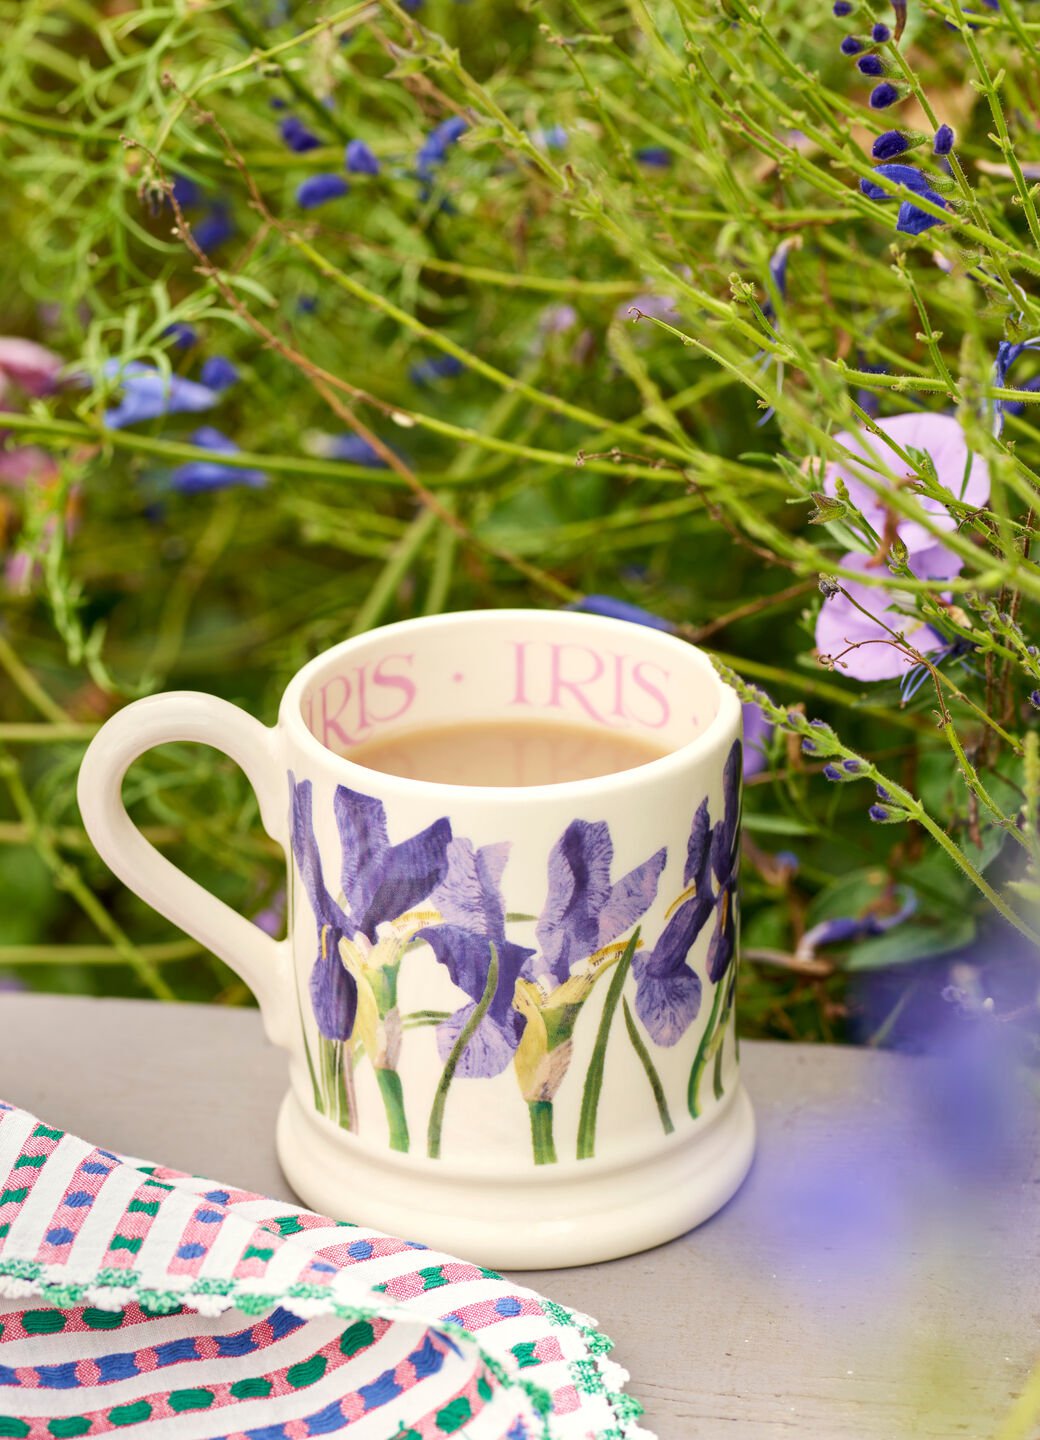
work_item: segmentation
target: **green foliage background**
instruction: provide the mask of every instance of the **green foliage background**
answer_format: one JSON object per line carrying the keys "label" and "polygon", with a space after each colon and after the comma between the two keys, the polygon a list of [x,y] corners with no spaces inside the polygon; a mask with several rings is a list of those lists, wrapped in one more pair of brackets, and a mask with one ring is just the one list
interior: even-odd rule
{"label": "green foliage background", "polygon": [[[66,358],[72,378],[54,398],[15,401],[7,446],[38,445],[58,462],[57,476],[0,489],[0,538],[20,568],[0,598],[0,972],[36,988],[248,1001],[237,980],[115,883],[85,841],[73,796],[77,765],[96,724],[127,698],[169,687],[215,691],[270,722],[286,679],[317,650],[379,622],[448,608],[567,603],[587,593],[613,593],[666,616],[779,702],[769,770],[749,788],[741,1013],[746,1032],[837,1039],[868,1023],[847,975],[959,952],[1002,921],[1031,939],[1037,769],[1028,698],[1040,674],[1027,648],[1040,579],[1031,558],[1037,430],[1025,410],[997,441],[988,420],[995,396],[990,373],[998,341],[1036,334],[1040,225],[1014,143],[1036,127],[1039,23],[1016,1],[968,17],[957,0],[913,8],[901,41],[879,47],[909,95],[897,112],[871,112],[868,83],[837,50],[841,35],[893,16],[883,5],[839,23],[822,3],[542,3],[430,0],[413,16],[396,4],[2,0],[2,331],[40,339]],[[813,526],[811,457],[837,457],[835,434],[877,410],[955,409],[994,477],[991,509],[958,517],[957,615],[938,609],[928,584],[900,577],[907,609],[971,643],[972,661],[901,705],[896,684],[866,687],[822,667],[811,651],[818,574],[836,572],[856,516]],[[135,767],[128,790],[135,816],[167,854],[248,914],[275,901],[283,873],[241,775],[216,752],[171,746]],[[108,430],[114,367],[137,361],[195,376],[202,355],[232,356],[242,376],[210,416],[270,484],[188,497],[169,488],[170,468],[195,456],[193,415]],[[953,122],[959,137],[942,225],[916,238],[895,233],[897,207],[863,197],[873,135],[895,123],[928,130]],[[872,825],[866,785],[828,786],[798,745],[804,712],[833,722],[835,755],[866,757],[863,775],[899,792],[912,824]],[[820,918],[890,911],[898,881],[919,896],[913,925],[803,961],[797,942]],[[232,213],[237,233],[208,259],[193,250],[165,194],[172,176],[187,176]],[[304,212],[294,194],[309,173],[341,170],[344,141],[357,136],[380,157],[380,177],[353,176],[350,196]],[[357,425],[393,449],[396,468],[372,469],[327,458],[314,437]],[[470,127],[425,187],[414,159],[430,129],[454,113]],[[322,141],[303,156],[280,143],[278,100]],[[900,456],[919,488],[889,488],[896,512],[919,516],[928,465]],[[910,969],[867,1026],[882,1038],[918,977]],[[465,361],[461,374],[416,384],[410,368],[443,353]],[[770,256],[789,241],[786,300],[770,277]],[[183,354],[166,334],[172,322],[191,323],[200,341]],[[675,163],[655,169],[636,158],[642,146],[668,147]]]}

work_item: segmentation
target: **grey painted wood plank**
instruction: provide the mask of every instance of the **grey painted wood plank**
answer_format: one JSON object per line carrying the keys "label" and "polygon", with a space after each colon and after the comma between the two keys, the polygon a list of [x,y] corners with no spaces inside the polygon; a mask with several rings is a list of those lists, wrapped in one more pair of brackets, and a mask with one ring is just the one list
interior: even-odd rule
{"label": "grey painted wood plank", "polygon": [[[977,1192],[942,1168],[922,1095],[928,1089],[925,1064],[889,1055],[834,1048],[746,1043],[742,1060],[761,1128],[758,1157],[746,1186],[721,1214],[689,1236],[647,1254],[596,1267],[516,1277],[593,1316],[617,1342],[615,1357],[633,1373],[630,1388],[647,1406],[647,1424],[665,1440],[889,1440],[989,1435],[1021,1386],[1040,1348],[1040,1184],[1034,1135],[1023,1129],[1011,1170],[999,1185]],[[255,1011],[4,994],[0,998],[0,1095],[98,1143],[255,1190],[291,1198],[275,1159],[272,1122],[286,1082],[283,1058],[265,1041]]]}

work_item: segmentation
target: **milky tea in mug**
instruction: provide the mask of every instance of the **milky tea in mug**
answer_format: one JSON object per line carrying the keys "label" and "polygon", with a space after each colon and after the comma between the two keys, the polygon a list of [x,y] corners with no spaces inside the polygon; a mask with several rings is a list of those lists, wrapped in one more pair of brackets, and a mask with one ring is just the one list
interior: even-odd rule
{"label": "milky tea in mug", "polygon": [[[103,859],[144,898],[236,969],[257,995],[269,1037],[288,1052],[290,1085],[277,1125],[278,1156],[292,1186],[316,1211],[411,1238],[499,1269],[587,1264],[659,1243],[704,1220],[733,1194],[751,1163],[755,1123],[740,1077],[734,1027],[741,760],[740,703],[701,652],[670,635],[626,622],[568,612],[510,610],[451,614],[397,623],[345,641],[309,662],[289,683],[272,729],[216,697],[183,691],[131,703],[102,728],[84,758],[78,794],[87,828]],[[218,746],[243,768],[257,793],[263,825],[287,853],[288,938],[274,941],[156,853],[122,808],[121,778],[137,755],[170,739]]]}

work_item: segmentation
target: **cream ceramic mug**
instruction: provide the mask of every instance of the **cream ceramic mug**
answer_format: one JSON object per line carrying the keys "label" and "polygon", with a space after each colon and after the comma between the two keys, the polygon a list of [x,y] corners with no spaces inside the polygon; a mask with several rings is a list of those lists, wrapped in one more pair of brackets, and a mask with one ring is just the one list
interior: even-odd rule
{"label": "cream ceramic mug", "polygon": [[[741,759],[740,704],[701,652],[668,634],[621,621],[568,612],[501,610],[405,620],[348,640],[310,661],[288,685],[273,729],[209,694],[176,691],[133,702],[106,723],[85,754],[77,793],[87,830],[101,856],[133,890],[235,969],[257,996],[269,1037],[289,1052],[291,1084],[277,1123],[278,1155],[291,1186],[317,1211],[405,1235],[496,1268],[569,1266],[612,1258],[666,1241],[707,1218],[735,1192],[750,1165],[755,1135],[751,1106],[739,1079],[734,1030]],[[215,745],[240,765],[255,788],[264,827],[285,848],[289,870],[288,939],[274,941],[162,857],[130,822],[119,793],[127,767],[150,747],[171,740]],[[398,730],[516,718],[603,727],[657,740],[664,758],[601,778],[519,788],[447,785],[380,774],[349,759],[356,743]]]}

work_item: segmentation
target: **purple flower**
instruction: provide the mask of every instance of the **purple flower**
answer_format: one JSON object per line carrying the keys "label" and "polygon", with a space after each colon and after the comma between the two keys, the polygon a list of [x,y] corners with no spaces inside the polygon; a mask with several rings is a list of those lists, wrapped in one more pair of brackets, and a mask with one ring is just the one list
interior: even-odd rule
{"label": "purple flower", "polygon": [[206,210],[201,220],[192,226],[192,234],[198,247],[208,255],[215,251],[235,234],[235,226],[228,207],[224,201],[214,201]]}
{"label": "purple flower", "polygon": [[[841,672],[852,678],[870,682],[904,677],[915,663],[896,646],[889,631],[903,634],[908,645],[920,653],[927,654],[944,649],[946,643],[942,635],[899,610],[886,590],[843,578],[842,585],[847,594],[839,593],[824,602],[817,619],[815,639],[819,654],[841,659]],[[918,578],[943,579],[959,573],[959,562],[940,546],[913,555],[911,569]],[[871,558],[859,553],[850,553],[842,558],[842,566],[864,574],[877,573]],[[860,646],[845,654],[850,645]]]}
{"label": "purple flower", "polygon": [[574,966],[596,954],[630,929],[653,903],[667,850],[661,849],[612,885],[610,878],[614,852],[608,823],[574,820],[568,826],[550,853],[548,864],[548,896],[535,929],[541,951],[529,967],[534,979],[546,978],[559,985],[567,981]]}
{"label": "purple flower", "polygon": [[767,767],[766,748],[772,736],[774,727],[759,706],[752,702],[743,702],[742,709],[744,740],[743,765],[743,776],[745,780],[759,773]]}
{"label": "purple flower", "polygon": [[[1015,343],[1003,341],[998,344],[993,370],[992,383],[995,388],[1004,388],[1008,386],[1008,373],[1023,353],[1040,349],[1040,337],[1033,337],[1024,341]],[[999,437],[1003,430],[1006,415],[1019,415],[1024,407],[1024,402],[998,399],[993,400],[993,424],[994,434]],[[1034,377],[1018,388],[1031,389],[1040,388],[1040,377]]]}
{"label": "purple flower", "polygon": [[447,849],[452,837],[450,822],[442,817],[422,831],[395,846],[389,843],[384,806],[379,800],[340,785],[335,792],[333,806],[343,850],[341,881],[353,934],[362,934],[374,945],[380,925],[398,919],[430,896],[448,873]]}
{"label": "purple flower", "polygon": [[233,363],[224,356],[215,355],[209,357],[204,361],[199,373],[199,382],[213,391],[220,392],[231,387],[239,378],[239,372]]}
{"label": "purple flower", "polygon": [[894,159],[911,148],[911,142],[907,136],[896,130],[889,130],[876,137],[872,147],[872,158],[883,161]]}
{"label": "purple flower", "polygon": [[442,354],[416,363],[409,368],[409,378],[413,384],[423,387],[439,379],[454,379],[466,369],[464,362],[450,354]]}
{"label": "purple flower", "polygon": [[886,80],[878,84],[873,90],[869,98],[869,103],[872,109],[881,109],[888,108],[901,99],[901,92],[897,86]]}
{"label": "purple flower", "polygon": [[568,139],[567,130],[561,125],[557,124],[549,127],[531,132],[529,138],[537,148],[547,151],[561,151],[567,147]]}
{"label": "purple flower", "polygon": [[[985,505],[989,497],[990,482],[986,463],[977,455],[969,456],[964,433],[958,421],[949,415],[911,412],[880,419],[877,427],[904,450],[908,447],[928,452],[940,485],[950,492],[950,496],[973,508]],[[845,482],[852,501],[879,535],[885,534],[890,513],[882,495],[876,494],[863,477],[870,473],[877,483],[885,484],[885,477],[863,467],[855,459],[828,463],[823,486],[826,493],[834,496],[838,479]],[[882,439],[866,431],[838,433],[835,440],[859,459],[883,464],[898,477],[904,465]],[[935,536],[914,520],[896,519],[895,530],[912,555],[937,546]],[[940,499],[917,497],[918,502],[941,530],[954,530],[959,522]]]}
{"label": "purple flower", "polygon": [[636,1012],[655,1042],[668,1047],[677,1043],[699,1013],[702,989],[700,979],[688,963],[689,952],[710,919],[715,918],[708,949],[707,972],[712,984],[718,984],[729,970],[736,948],[736,889],[739,867],[740,786],[742,762],[740,741],[735,741],[727,759],[723,780],[724,800],[723,817],[712,827],[707,798],[699,806],[691,828],[684,871],[684,894],[652,951],[634,955],[632,968],[636,983]]}
{"label": "purple flower", "polygon": [[850,57],[856,55],[864,49],[863,43],[859,38],[850,35],[843,38],[840,44],[840,50],[843,55]]}
{"label": "purple flower", "polygon": [[824,945],[845,944],[883,934],[910,919],[917,910],[917,896],[910,887],[902,886],[897,889],[899,908],[889,915],[880,915],[872,912],[856,917],[832,917],[821,921],[806,931],[798,945],[797,954],[798,959],[809,959]]}
{"label": "purple flower", "polygon": [[[268,478],[265,472],[253,467],[229,466],[214,460],[191,460],[175,468],[170,475],[170,487],[183,494],[193,494],[220,490],[238,486],[260,488],[267,484]],[[190,438],[192,444],[221,455],[240,454],[240,447],[215,427],[205,426],[195,431]]]}
{"label": "purple flower", "polygon": [[308,984],[315,1017],[320,1033],[330,1040],[346,1040],[353,1032],[357,1009],[358,993],[356,981],[343,965],[339,952],[339,942],[352,934],[352,924],[342,909],[331,897],[324,882],[321,861],[314,833],[312,813],[312,786],[309,780],[298,782],[290,771],[289,777],[291,801],[290,812],[291,848],[317,924],[317,953]]}
{"label": "purple flower", "polygon": [[120,428],[176,413],[198,413],[209,409],[218,402],[218,393],[211,388],[176,375],[164,375],[156,368],[137,362],[122,365],[118,360],[105,363],[105,376],[118,378],[123,396],[118,406],[105,413],[104,422],[108,428]]}
{"label": "purple flower", "polygon": [[879,44],[885,43],[891,39],[891,31],[889,27],[882,22],[878,22],[873,25],[871,34],[874,42]]}
{"label": "purple flower", "polygon": [[435,168],[446,160],[448,151],[469,128],[467,123],[461,116],[451,116],[433,129],[424,142],[417,156],[417,172],[421,179],[428,181],[432,178]]}
{"label": "purple flower", "polygon": [[321,147],[321,140],[309,130],[299,118],[291,114],[284,117],[279,124],[279,132],[284,143],[293,151],[297,153],[305,153]]}
{"label": "purple flower", "polygon": [[885,74],[885,67],[880,57],[874,54],[867,54],[860,57],[857,62],[857,68],[862,74],[873,77],[877,77]]}
{"label": "purple flower", "polygon": [[[935,226],[946,223],[940,218],[905,200],[900,206],[897,217],[896,231],[911,235],[918,235]],[[934,190],[928,189],[921,193],[927,201],[942,208],[946,208],[946,202]]]}
{"label": "purple flower", "polygon": [[933,147],[934,154],[938,156],[948,156],[952,150],[955,139],[955,134],[952,128],[947,124],[943,124],[936,130]]}
{"label": "purple flower", "polygon": [[164,329],[163,336],[169,339],[175,348],[185,350],[192,348],[197,342],[198,336],[194,327],[184,322],[173,322]]}
{"label": "purple flower", "polygon": [[664,169],[671,168],[674,162],[674,156],[671,150],[663,146],[648,146],[636,150],[635,157],[637,162],[647,168]]}
{"label": "purple flower", "polygon": [[312,209],[348,194],[350,188],[346,180],[337,173],[322,173],[307,178],[297,187],[295,196],[297,204],[304,209]]}
{"label": "purple flower", "polygon": [[[318,926],[318,950],[309,985],[316,1019],[321,1033],[331,1039],[346,1039],[352,1033],[357,1011],[358,979],[345,964],[340,947],[352,952],[351,961],[363,965],[381,942],[380,927],[393,924],[429,896],[447,873],[447,851],[451,836],[450,824],[445,817],[398,845],[389,843],[384,806],[379,800],[339,785],[333,797],[333,808],[342,847],[341,887],[346,906],[333,901],[326,888],[313,828],[311,781],[296,782],[290,773],[292,850]],[[385,948],[388,961],[399,961],[403,941],[397,936]]]}
{"label": "purple flower", "polygon": [[172,186],[173,197],[181,209],[190,209],[196,207],[202,200],[200,188],[196,182],[183,174],[178,174],[173,177]]}
{"label": "purple flower", "polygon": [[608,618],[623,620],[671,633],[676,628],[671,622],[633,603],[608,595],[586,595],[568,607],[574,610]]}
{"label": "purple flower", "polygon": [[355,433],[335,436],[323,436],[316,442],[315,447],[322,456],[369,468],[387,468],[387,462],[367,440]]}
{"label": "purple flower", "polygon": [[485,1013],[462,1053],[455,1074],[464,1077],[490,1077],[500,1074],[510,1064],[527,1022],[512,1006],[516,983],[533,950],[508,941],[505,936],[505,914],[501,891],[501,879],[511,846],[507,841],[475,849],[468,839],[454,838],[447,849],[447,873],[429,898],[444,922],[418,930],[415,938],[428,941],[437,960],[447,968],[453,983],[472,999],[437,1027],[437,1041],[442,1060],[446,1061],[487,988],[492,946],[498,959],[497,986]]}
{"label": "purple flower", "polygon": [[[927,178],[918,168],[900,163],[886,163],[874,167],[874,173],[896,184],[901,184],[919,194],[926,194],[929,190],[929,183]],[[896,198],[882,187],[864,177],[860,182],[860,189],[867,198],[877,201],[884,201]]]}
{"label": "purple flower", "polygon": [[854,8],[852,0],[834,0],[832,7],[832,12],[835,17],[840,18],[844,18],[851,14]]}
{"label": "purple flower", "polygon": [[380,165],[378,159],[365,142],[359,139],[353,139],[347,144],[345,154],[345,165],[348,172],[374,176],[380,174]]}

